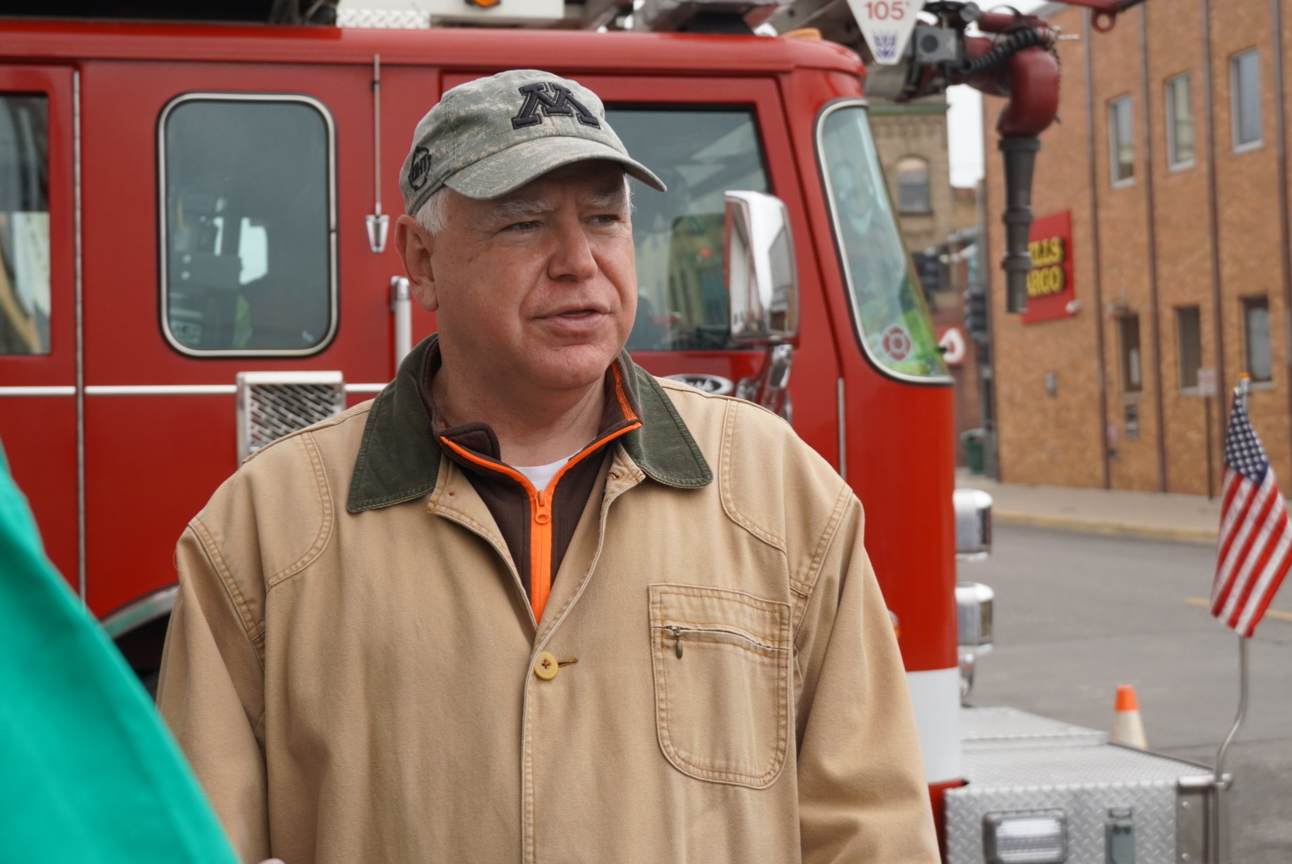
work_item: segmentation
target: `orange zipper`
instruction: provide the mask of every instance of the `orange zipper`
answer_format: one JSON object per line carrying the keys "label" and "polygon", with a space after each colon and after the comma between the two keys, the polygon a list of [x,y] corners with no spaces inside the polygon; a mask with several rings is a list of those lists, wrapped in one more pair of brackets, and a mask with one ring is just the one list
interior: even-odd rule
{"label": "orange zipper", "polygon": [[525,475],[508,465],[489,461],[473,454],[451,440],[444,438],[439,439],[464,458],[474,463],[512,478],[524,488],[530,500],[530,602],[536,622],[540,622],[550,594],[552,577],[552,547],[553,537],[551,503],[557,485],[566,472],[589,454],[615,438],[641,427],[641,422],[637,421],[588,445],[569,459],[553,477],[545,490],[537,490]]}
{"label": "orange zipper", "polygon": [[[531,602],[536,622],[540,621],[550,593],[551,584],[552,536],[552,525],[549,494],[547,490],[540,491],[534,490],[531,497],[531,557],[530,570]],[[555,476],[547,489],[553,489],[557,477]]]}

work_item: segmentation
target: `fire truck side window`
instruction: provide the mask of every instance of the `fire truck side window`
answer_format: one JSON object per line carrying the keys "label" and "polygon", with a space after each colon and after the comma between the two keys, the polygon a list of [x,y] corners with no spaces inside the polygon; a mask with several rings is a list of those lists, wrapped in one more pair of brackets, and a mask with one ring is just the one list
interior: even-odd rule
{"label": "fire truck side window", "polygon": [[630,350],[714,350],[737,348],[730,340],[727,293],[723,279],[723,230],[726,190],[770,191],[753,112],[746,108],[690,110],[683,106],[620,107],[607,110],[607,117],[631,154],[657,173],[669,188],[664,194],[638,187],[634,196],[633,226],[639,287],[637,318],[627,346]]}
{"label": "fire truck side window", "polygon": [[172,102],[162,114],[163,204],[163,318],[170,344],[189,354],[294,355],[313,353],[325,346],[335,328],[334,199],[332,182],[333,138],[331,122],[319,103],[299,97],[252,97],[191,94]]}
{"label": "fire truck side window", "polygon": [[910,257],[899,232],[864,107],[846,103],[824,113],[818,131],[818,146],[834,221],[835,233],[848,285],[855,323],[866,353],[876,366],[901,378],[924,380],[948,376],[920,288],[914,274]]}
{"label": "fire truck side window", "polygon": [[50,237],[48,191],[48,101],[43,95],[0,95],[0,355],[48,354],[50,350]]}

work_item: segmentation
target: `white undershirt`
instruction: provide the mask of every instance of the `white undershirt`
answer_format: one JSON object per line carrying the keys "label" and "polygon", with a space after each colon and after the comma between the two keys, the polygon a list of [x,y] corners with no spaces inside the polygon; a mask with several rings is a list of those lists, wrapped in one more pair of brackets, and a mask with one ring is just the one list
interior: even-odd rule
{"label": "white undershirt", "polygon": [[512,466],[529,480],[537,490],[545,490],[552,479],[556,474],[575,454],[545,465],[537,466]]}

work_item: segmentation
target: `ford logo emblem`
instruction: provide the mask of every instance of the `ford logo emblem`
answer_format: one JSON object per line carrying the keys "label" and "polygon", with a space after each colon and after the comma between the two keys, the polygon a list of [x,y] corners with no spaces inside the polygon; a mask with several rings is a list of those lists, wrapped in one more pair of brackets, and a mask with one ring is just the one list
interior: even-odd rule
{"label": "ford logo emblem", "polygon": [[666,376],[667,379],[679,381],[707,393],[718,395],[727,395],[733,393],[734,385],[731,380],[720,376],[700,373],[680,373]]}

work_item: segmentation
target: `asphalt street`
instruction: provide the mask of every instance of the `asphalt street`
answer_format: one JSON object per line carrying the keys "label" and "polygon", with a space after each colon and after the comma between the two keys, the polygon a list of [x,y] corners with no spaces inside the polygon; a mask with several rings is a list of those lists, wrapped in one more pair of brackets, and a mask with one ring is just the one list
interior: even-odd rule
{"label": "asphalt street", "polygon": [[[1067,531],[997,523],[993,556],[984,562],[960,563],[959,579],[986,583],[995,590],[996,643],[993,651],[979,660],[971,704],[1005,705],[1096,729],[1110,730],[1117,685],[1135,686],[1150,749],[1211,766],[1238,706],[1238,637],[1211,617],[1205,606],[1214,570],[1213,544]],[[1251,693],[1247,717],[1226,760],[1226,770],[1236,777],[1231,799],[1233,864],[1286,864],[1292,860],[1292,579],[1279,593],[1250,645]]]}

